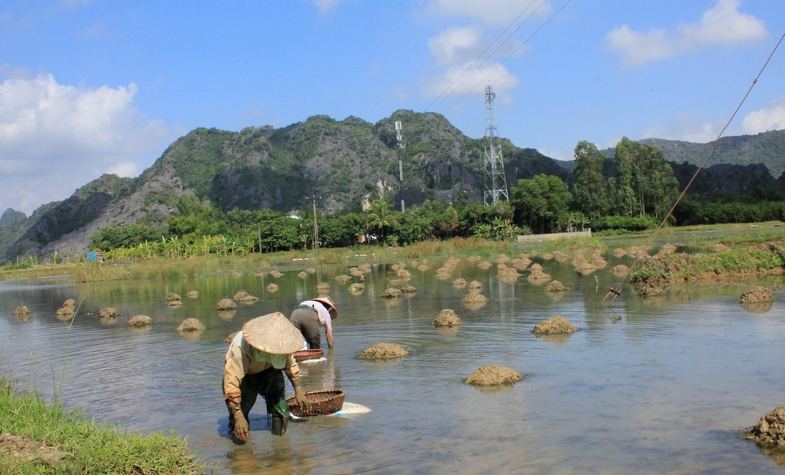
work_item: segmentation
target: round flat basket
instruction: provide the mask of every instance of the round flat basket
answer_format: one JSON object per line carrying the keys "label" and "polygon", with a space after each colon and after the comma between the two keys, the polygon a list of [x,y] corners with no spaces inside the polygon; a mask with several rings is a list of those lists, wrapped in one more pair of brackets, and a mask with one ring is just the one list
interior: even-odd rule
{"label": "round flat basket", "polygon": [[342,408],[346,393],[342,390],[324,390],[320,391],[307,392],[306,395],[310,402],[309,408],[304,409],[297,405],[294,397],[287,399],[290,410],[296,417],[305,417],[321,415],[326,415],[334,413],[338,411]]}
{"label": "round flat basket", "polygon": [[314,359],[318,359],[323,357],[324,353],[322,349],[310,349],[306,350],[300,350],[293,353],[294,358],[298,362]]}

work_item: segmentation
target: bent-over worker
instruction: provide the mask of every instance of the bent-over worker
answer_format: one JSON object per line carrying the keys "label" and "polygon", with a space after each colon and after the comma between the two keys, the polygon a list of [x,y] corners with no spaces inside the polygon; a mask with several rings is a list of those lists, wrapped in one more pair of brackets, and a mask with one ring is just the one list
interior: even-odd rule
{"label": "bent-over worker", "polygon": [[265,398],[267,413],[272,415],[272,434],[283,435],[287,427],[289,408],[286,400],[283,373],[285,372],[294,389],[297,404],[307,407],[308,399],[300,385],[299,368],[292,354],[303,347],[304,341],[300,332],[279,311],[249,320],[232,340],[226,355],[223,382],[223,393],[229,413],[230,429],[237,441],[246,441],[249,433],[249,414],[259,394]]}
{"label": "bent-over worker", "polygon": [[335,305],[329,297],[317,297],[312,299],[304,301],[295,307],[290,316],[291,322],[302,334],[310,349],[317,349],[321,348],[320,326],[324,326],[328,347],[334,349],[334,343],[332,327],[332,320],[337,319],[337,310]]}

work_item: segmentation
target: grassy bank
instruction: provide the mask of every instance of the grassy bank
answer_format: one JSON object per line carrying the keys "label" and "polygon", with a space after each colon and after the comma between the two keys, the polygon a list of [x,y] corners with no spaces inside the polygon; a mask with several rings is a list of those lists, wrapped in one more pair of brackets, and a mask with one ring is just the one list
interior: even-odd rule
{"label": "grassy bank", "polygon": [[50,405],[35,395],[15,393],[7,381],[0,379],[0,473],[17,474],[81,473],[144,474],[194,474],[203,473],[203,467],[196,457],[188,451],[185,440],[172,435],[155,434],[143,435],[122,432],[114,428],[94,423],[75,412],[66,410],[59,404]]}

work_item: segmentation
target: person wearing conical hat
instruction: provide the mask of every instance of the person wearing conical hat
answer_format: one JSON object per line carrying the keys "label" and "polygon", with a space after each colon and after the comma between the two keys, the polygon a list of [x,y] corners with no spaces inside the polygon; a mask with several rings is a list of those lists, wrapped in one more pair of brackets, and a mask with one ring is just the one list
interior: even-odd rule
{"label": "person wearing conical hat", "polygon": [[272,415],[272,434],[281,435],[286,431],[289,412],[285,394],[284,371],[293,386],[297,404],[307,406],[309,402],[300,385],[298,364],[291,353],[303,348],[305,342],[301,334],[282,313],[276,312],[249,320],[233,338],[226,354],[223,382],[223,393],[229,413],[230,429],[236,441],[245,442],[248,438],[249,430],[248,417],[258,395],[265,397],[267,413]]}
{"label": "person wearing conical hat", "polygon": [[324,327],[328,346],[330,348],[334,348],[334,343],[332,325],[332,320],[337,319],[337,308],[330,298],[326,297],[318,297],[304,301],[295,307],[290,316],[291,323],[302,333],[310,349],[319,349],[321,344],[320,327]]}

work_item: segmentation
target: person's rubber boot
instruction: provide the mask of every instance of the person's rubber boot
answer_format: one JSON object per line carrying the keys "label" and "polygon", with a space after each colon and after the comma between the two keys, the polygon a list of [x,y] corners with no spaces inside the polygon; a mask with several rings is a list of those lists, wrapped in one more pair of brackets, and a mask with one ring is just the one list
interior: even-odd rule
{"label": "person's rubber boot", "polygon": [[272,419],[271,433],[274,435],[282,436],[286,431],[287,429],[288,422],[287,418],[278,414],[273,414]]}

